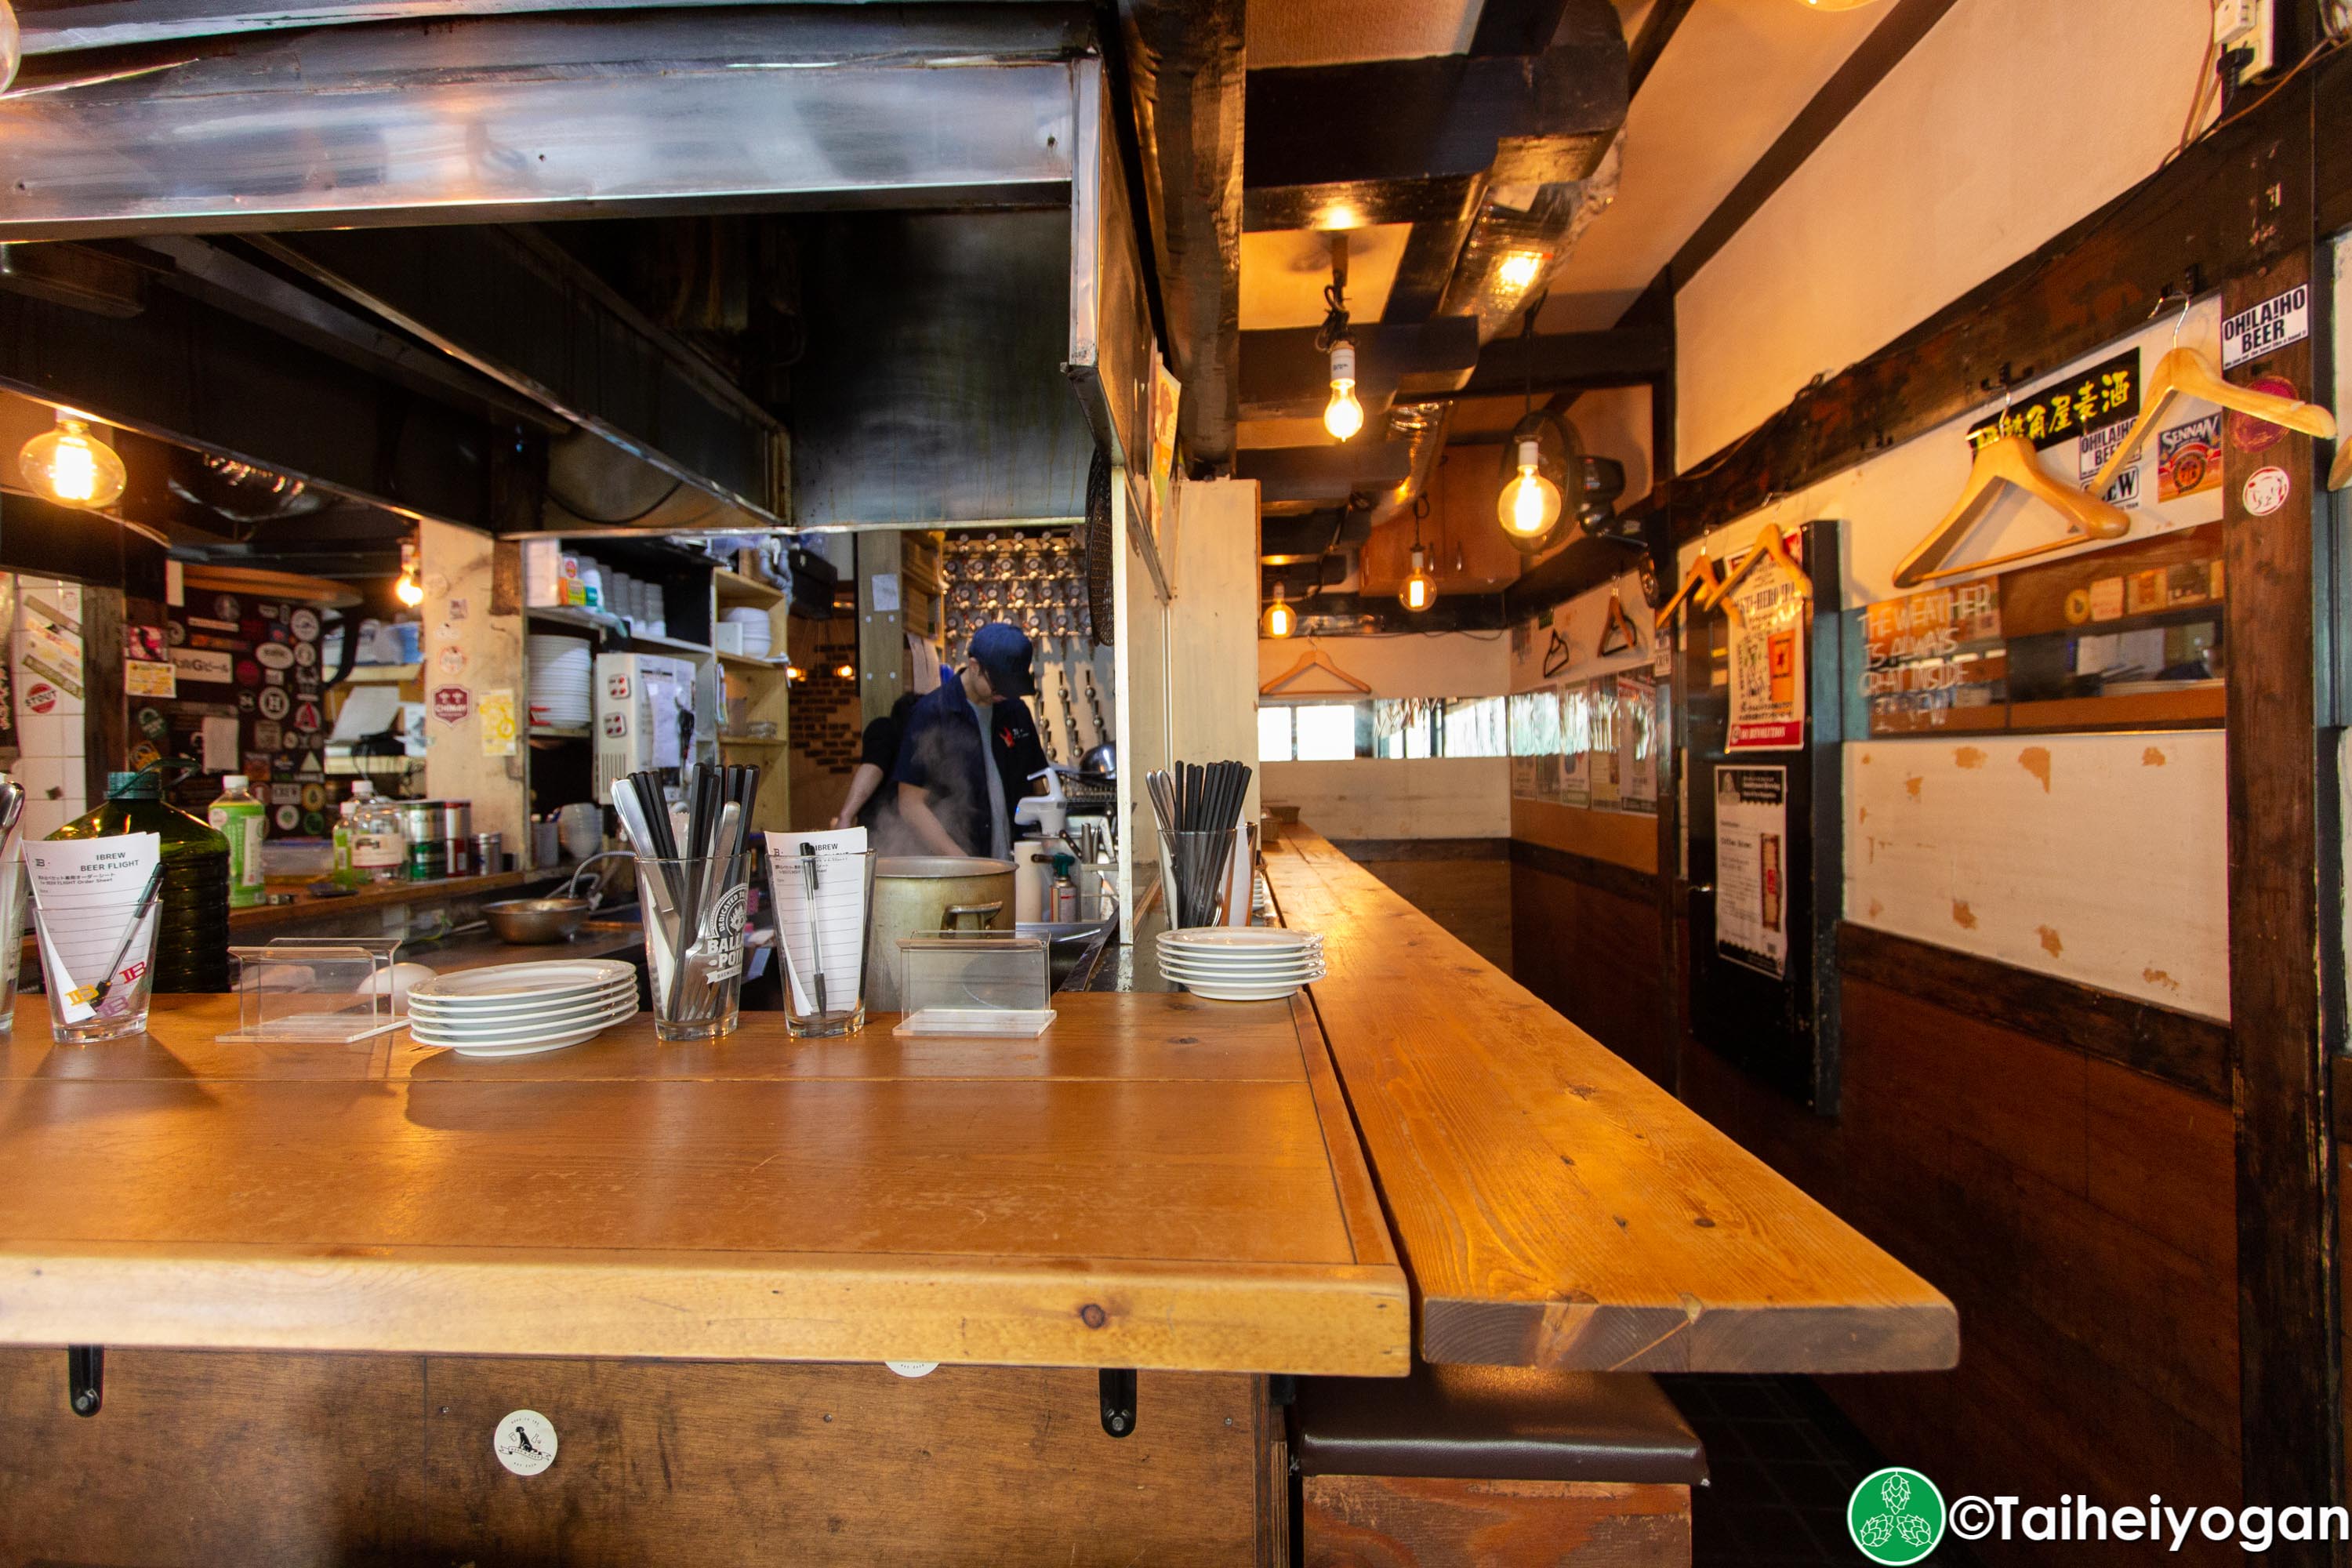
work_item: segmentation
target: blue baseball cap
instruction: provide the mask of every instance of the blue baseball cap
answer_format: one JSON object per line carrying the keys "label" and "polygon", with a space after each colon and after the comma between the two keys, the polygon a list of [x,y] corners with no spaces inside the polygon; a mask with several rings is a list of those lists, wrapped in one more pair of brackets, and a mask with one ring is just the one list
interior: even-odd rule
{"label": "blue baseball cap", "polygon": [[986,624],[974,632],[969,647],[971,661],[979,665],[998,697],[1022,698],[1033,695],[1036,689],[1032,669],[1034,647],[1031,639],[1016,626],[1000,621]]}

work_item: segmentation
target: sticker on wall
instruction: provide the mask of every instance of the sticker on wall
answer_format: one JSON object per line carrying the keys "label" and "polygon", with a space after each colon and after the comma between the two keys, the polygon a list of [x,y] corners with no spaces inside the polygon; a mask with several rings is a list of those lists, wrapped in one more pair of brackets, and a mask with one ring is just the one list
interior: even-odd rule
{"label": "sticker on wall", "polygon": [[302,816],[298,805],[288,805],[277,806],[273,812],[273,820],[277,827],[282,832],[291,833],[299,828]]}
{"label": "sticker on wall", "polygon": [[46,715],[57,710],[60,696],[56,687],[46,680],[37,679],[26,683],[24,694],[25,705],[27,711],[37,715]]}
{"label": "sticker on wall", "polygon": [[291,700],[284,689],[272,688],[262,690],[258,696],[258,711],[264,719],[281,721],[287,718],[291,709]]}
{"label": "sticker on wall", "polygon": [[169,734],[168,721],[160,710],[152,707],[141,708],[134,718],[142,733],[150,739],[160,742]]}
{"label": "sticker on wall", "polygon": [[292,668],[295,657],[291,646],[278,642],[267,642],[257,647],[255,656],[261,666],[271,670],[283,670]]}
{"label": "sticker on wall", "polygon": [[306,734],[318,731],[321,726],[321,713],[315,700],[305,699],[294,701],[292,711],[292,722],[295,729]]}
{"label": "sticker on wall", "polygon": [[2126,595],[2124,579],[2119,575],[2095,580],[2089,586],[2090,618],[2095,621],[2105,621],[2119,618],[2125,614]]}
{"label": "sticker on wall", "polygon": [[242,618],[242,606],[238,597],[225,594],[216,596],[213,603],[214,615],[219,620],[231,623],[239,623]]}
{"label": "sticker on wall", "polygon": [[303,642],[296,644],[293,649],[294,661],[299,669],[309,670],[317,665],[319,655],[315,643]]}
{"label": "sticker on wall", "polygon": [[467,667],[467,657],[463,647],[454,643],[443,646],[436,655],[436,668],[444,679],[454,679],[464,675]]}
{"label": "sticker on wall", "polygon": [[172,649],[171,659],[182,680],[199,683],[233,684],[235,676],[234,660],[227,653],[184,647]]}
{"label": "sticker on wall", "polygon": [[430,712],[433,719],[445,723],[455,724],[464,721],[470,714],[472,707],[471,692],[466,686],[450,684],[435,687],[430,695]]}
{"label": "sticker on wall", "polygon": [[1784,767],[1722,766],[1716,769],[1716,890],[1714,902],[1717,950],[1723,958],[1780,979],[1786,973],[1788,950],[1786,921],[1787,771]]}
{"label": "sticker on wall", "polygon": [[[2079,442],[2078,478],[2085,488],[2128,433],[2129,426],[2122,423],[2113,423],[2084,434]],[[2134,508],[2139,505],[2142,465],[2136,462],[2124,468],[2103,498],[2117,507]]]}
{"label": "sticker on wall", "polygon": [[2262,468],[2248,478],[2243,487],[2242,497],[2246,511],[2256,517],[2268,516],[2279,510],[2287,501],[2292,492],[2292,481],[2286,470],[2281,467],[2270,466]]}
{"label": "sticker on wall", "polygon": [[2221,413],[2218,411],[2158,432],[2158,502],[2168,502],[2189,495],[2219,489],[2221,481]]}
{"label": "sticker on wall", "polygon": [[518,1476],[535,1476],[543,1472],[556,1460],[558,1445],[555,1430],[549,1419],[537,1411],[525,1408],[510,1412],[499,1421],[493,1436],[494,1453],[502,1466]]}
{"label": "sticker on wall", "polygon": [[2305,283],[2224,320],[2221,326],[2222,363],[2224,372],[2307,338],[2310,331],[2310,289]]}
{"label": "sticker on wall", "polygon": [[129,754],[130,771],[139,772],[153,765],[161,759],[161,753],[152,742],[142,742],[133,746]]}
{"label": "sticker on wall", "polygon": [[512,689],[488,689],[481,694],[478,708],[484,756],[511,756],[516,753],[517,739],[516,710]]}
{"label": "sticker on wall", "polygon": [[124,668],[124,688],[126,695],[135,697],[155,697],[170,699],[176,696],[176,677],[174,667],[169,663],[134,660],[126,662]]}
{"label": "sticker on wall", "polygon": [[[2288,432],[2284,427],[2233,409],[2227,417],[2229,442],[2239,450],[2250,453],[2264,451],[2284,438]],[[2283,376],[2264,375],[2249,384],[2252,389],[2291,400],[2299,400],[2300,394],[2293,382]]]}
{"label": "sticker on wall", "polygon": [[163,629],[159,626],[132,625],[124,626],[126,658],[132,660],[163,661],[168,658],[168,645]]}
{"label": "sticker on wall", "polygon": [[320,635],[320,624],[317,612],[308,607],[299,607],[292,612],[289,621],[296,638],[308,642],[316,640]]}

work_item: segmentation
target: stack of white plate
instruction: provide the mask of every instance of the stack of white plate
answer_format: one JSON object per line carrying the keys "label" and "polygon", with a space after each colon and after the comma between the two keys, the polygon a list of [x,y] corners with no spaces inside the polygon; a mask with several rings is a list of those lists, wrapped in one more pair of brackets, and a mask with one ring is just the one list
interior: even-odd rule
{"label": "stack of white plate", "polygon": [[1204,927],[1169,931],[1158,939],[1159,963],[1163,978],[1181,984],[1196,995],[1218,1000],[1259,1001],[1287,997],[1306,984],[1322,978],[1326,972],[1319,934],[1307,931],[1265,927]]}
{"label": "stack of white plate", "polygon": [[772,651],[772,626],[767,612],[752,606],[736,606],[727,611],[723,618],[727,623],[742,626],[743,652],[748,657],[765,658]]}
{"label": "stack of white plate", "polygon": [[530,722],[574,729],[589,726],[593,715],[593,662],[590,643],[583,639],[553,635],[530,634],[525,641],[530,677]]}
{"label": "stack of white plate", "polygon": [[584,1041],[638,1012],[636,975],[632,964],[614,960],[560,960],[509,964],[456,973],[413,984],[408,990],[409,1032],[420,1045],[448,1047],[467,1056],[498,1057],[534,1054]]}

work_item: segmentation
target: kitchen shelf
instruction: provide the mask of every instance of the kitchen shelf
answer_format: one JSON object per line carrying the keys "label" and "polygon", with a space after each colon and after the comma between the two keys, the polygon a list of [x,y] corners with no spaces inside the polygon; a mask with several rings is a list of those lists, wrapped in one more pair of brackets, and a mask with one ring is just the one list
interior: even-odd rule
{"label": "kitchen shelf", "polygon": [[721,748],[732,747],[736,748],[771,750],[782,748],[789,743],[783,737],[765,737],[738,736],[722,733],[718,737]]}
{"label": "kitchen shelf", "polygon": [[716,656],[721,664],[727,668],[767,673],[782,673],[787,667],[789,660],[784,658],[761,658],[721,651]]}
{"label": "kitchen shelf", "polygon": [[572,606],[533,606],[527,609],[529,618],[598,634],[640,648],[656,649],[698,657],[708,657],[714,651],[710,645],[624,629],[624,623]]}
{"label": "kitchen shelf", "polygon": [[420,662],[396,665],[354,665],[345,679],[345,684],[355,685],[385,684],[404,684],[420,679],[423,666]]}
{"label": "kitchen shelf", "polygon": [[591,738],[592,731],[589,726],[562,726],[534,724],[528,726],[528,737],[536,740],[584,740]]}
{"label": "kitchen shelf", "polygon": [[720,606],[750,605],[764,608],[784,602],[786,595],[783,591],[730,569],[720,568],[713,573],[713,587]]}

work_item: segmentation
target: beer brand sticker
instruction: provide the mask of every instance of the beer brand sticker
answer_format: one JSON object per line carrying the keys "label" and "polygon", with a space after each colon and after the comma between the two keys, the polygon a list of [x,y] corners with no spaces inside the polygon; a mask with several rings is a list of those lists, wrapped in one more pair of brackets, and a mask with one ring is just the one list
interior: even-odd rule
{"label": "beer brand sticker", "polygon": [[152,742],[142,741],[131,749],[130,762],[131,771],[143,771],[160,760],[161,753]]}
{"label": "beer brand sticker", "polygon": [[2158,501],[2165,502],[2219,488],[2221,481],[2221,413],[2218,411],[2158,432]]}
{"label": "beer brand sticker", "polygon": [[162,741],[169,732],[168,721],[159,709],[145,706],[137,712],[136,721],[142,732],[152,740]]}
{"label": "beer brand sticker", "polygon": [[298,668],[307,670],[317,664],[319,656],[315,643],[303,642],[296,645],[293,649],[294,661]]}
{"label": "beer brand sticker", "polygon": [[132,660],[125,663],[125,692],[127,696],[172,698],[176,696],[176,673],[171,663]]}
{"label": "beer brand sticker", "polygon": [[242,621],[242,605],[236,595],[223,594],[215,597],[213,607],[215,616],[221,621],[236,623]]}
{"label": "beer brand sticker", "polygon": [[286,719],[291,708],[291,700],[286,691],[278,688],[268,688],[258,694],[258,710],[265,719],[278,721]]}
{"label": "beer brand sticker", "polygon": [[467,668],[467,657],[463,647],[453,643],[441,647],[436,657],[436,668],[444,678],[454,679],[463,675]]}
{"label": "beer brand sticker", "polygon": [[298,805],[287,805],[278,806],[274,809],[273,819],[279,831],[290,833],[298,829],[301,821],[301,814]]}
{"label": "beer brand sticker", "polygon": [[[2251,453],[2263,451],[2275,445],[2287,435],[2285,428],[2241,411],[2231,411],[2227,417],[2230,441],[2239,450]],[[2251,389],[2289,399],[2299,399],[2299,394],[2294,383],[2282,376],[2269,375],[2258,378],[2250,384]]]}
{"label": "beer brand sticker", "polygon": [[307,735],[321,728],[321,716],[317,702],[305,699],[293,703],[292,721],[295,729]]}
{"label": "beer brand sticker", "polygon": [[172,649],[171,658],[180,679],[201,683],[231,684],[235,682],[235,660],[227,653],[184,647]]}
{"label": "beer brand sticker", "polygon": [[266,642],[256,649],[255,657],[261,666],[273,670],[283,670],[290,668],[295,661],[291,647],[282,643]]}
{"label": "beer brand sticker", "polygon": [[320,628],[320,618],[315,611],[306,606],[294,610],[290,617],[290,626],[295,637],[304,641],[314,641],[318,638]]}
{"label": "beer brand sticker", "polygon": [[455,724],[464,721],[472,710],[472,700],[469,689],[461,685],[451,684],[434,688],[430,697],[430,711],[435,720],[446,723]]}
{"label": "beer brand sticker", "polygon": [[2272,515],[2285,504],[2292,492],[2292,482],[2286,469],[2270,465],[2249,477],[2242,489],[2242,500],[2247,512],[2257,517]]}
{"label": "beer brand sticker", "polygon": [[2222,321],[2222,368],[2227,372],[2252,360],[2306,339],[2310,331],[2310,289],[2305,283]]}
{"label": "beer brand sticker", "polygon": [[58,689],[47,681],[35,680],[27,685],[25,690],[25,700],[27,710],[37,715],[49,713],[57,708],[59,698]]}

